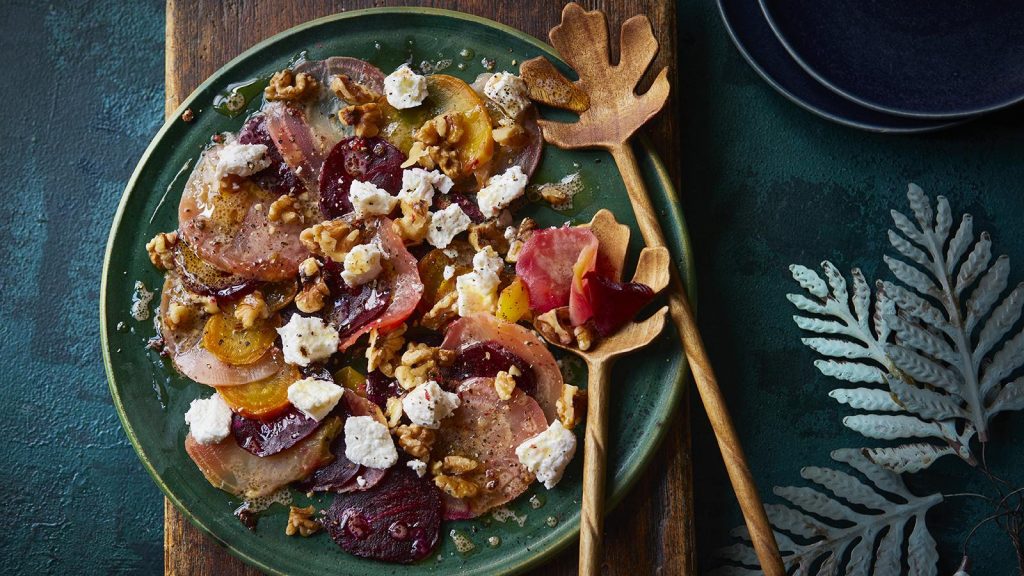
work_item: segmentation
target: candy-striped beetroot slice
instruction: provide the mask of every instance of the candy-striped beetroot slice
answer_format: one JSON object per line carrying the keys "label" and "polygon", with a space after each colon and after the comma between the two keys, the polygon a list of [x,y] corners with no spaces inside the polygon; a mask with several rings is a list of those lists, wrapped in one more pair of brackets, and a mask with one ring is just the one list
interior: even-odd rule
{"label": "candy-striped beetroot slice", "polygon": [[254,419],[247,418],[238,414],[233,414],[231,427],[233,436],[240,447],[257,456],[263,457],[275,454],[293,446],[311,434],[318,428],[320,423],[302,413],[292,406],[282,414],[266,422]]}

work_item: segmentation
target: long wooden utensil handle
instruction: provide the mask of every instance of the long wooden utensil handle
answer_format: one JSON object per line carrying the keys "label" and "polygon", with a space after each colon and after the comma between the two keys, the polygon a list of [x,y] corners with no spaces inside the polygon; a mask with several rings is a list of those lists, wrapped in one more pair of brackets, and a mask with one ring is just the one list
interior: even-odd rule
{"label": "long wooden utensil handle", "polygon": [[607,410],[608,382],[610,361],[598,361],[588,363],[587,412],[584,453],[583,502],[581,516],[579,557],[579,575],[584,576],[599,576],[601,572],[601,554],[604,512],[606,471]]}
{"label": "long wooden utensil handle", "polygon": [[[690,306],[678,277],[678,271],[672,265],[673,281],[669,294],[670,314],[680,334],[687,359],[697,388],[716,437],[730,479],[763,571],[767,576],[785,576],[785,571],[772,530],[712,368],[708,358]],[[642,234],[647,246],[665,246],[665,239],[638,168],[632,149],[628,142],[609,148],[622,176]]]}

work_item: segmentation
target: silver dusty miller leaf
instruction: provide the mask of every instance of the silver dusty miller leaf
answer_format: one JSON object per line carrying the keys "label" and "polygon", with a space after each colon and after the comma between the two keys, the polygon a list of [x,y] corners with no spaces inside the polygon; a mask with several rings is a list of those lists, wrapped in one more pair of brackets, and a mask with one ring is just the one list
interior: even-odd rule
{"label": "silver dusty miller leaf", "polygon": [[[928,510],[943,500],[941,493],[918,498],[908,490],[898,474],[872,461],[861,449],[840,449],[831,454],[834,460],[848,465],[863,476],[858,476],[831,468],[807,467],[801,470],[801,476],[817,487],[777,487],[773,492],[789,503],[766,506],[787,569],[796,574],[810,574],[813,568],[818,576],[882,574],[898,574],[905,564],[912,575],[929,576],[936,574],[938,555],[935,541],[926,528],[925,517]],[[762,574],[745,528],[734,532],[741,542],[720,550],[719,555],[730,563],[710,572],[716,576],[744,576]]]}

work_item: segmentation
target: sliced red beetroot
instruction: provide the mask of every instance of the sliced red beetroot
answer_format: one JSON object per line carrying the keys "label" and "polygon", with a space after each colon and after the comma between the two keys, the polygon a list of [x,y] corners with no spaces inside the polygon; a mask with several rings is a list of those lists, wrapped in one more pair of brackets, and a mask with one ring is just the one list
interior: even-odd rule
{"label": "sliced red beetroot", "polygon": [[382,138],[376,137],[372,138],[350,137],[342,140],[335,145],[325,159],[319,182],[321,212],[328,218],[337,218],[349,213],[353,208],[349,195],[351,183],[355,180],[369,182],[395,196],[401,190],[403,169],[400,167],[406,158],[400,150]]}
{"label": "sliced red beetroot", "polygon": [[217,444],[209,445],[198,444],[189,433],[185,440],[186,451],[210,483],[215,487],[248,499],[270,495],[280,488],[303,478],[331,459],[329,445],[342,428],[340,418],[328,418],[316,432],[289,449],[267,457],[258,457],[243,449],[231,437]]}
{"label": "sliced red beetroot", "polygon": [[485,222],[486,218],[480,210],[478,204],[472,199],[465,195],[455,192],[451,192],[447,194],[435,194],[432,204],[432,209],[436,211],[445,209],[452,204],[458,204],[470,219],[475,223]]}
{"label": "sliced red beetroot", "polygon": [[403,323],[415,309],[423,293],[424,286],[420,279],[416,260],[405,247],[401,238],[395,231],[391,220],[383,217],[376,220],[376,241],[386,254],[383,264],[385,268],[378,281],[388,283],[391,298],[387,308],[375,319],[361,326],[342,339],[339,348],[343,352],[363,334],[375,328],[384,333]]}
{"label": "sliced red beetroot", "polygon": [[402,390],[398,383],[397,379],[388,377],[378,370],[375,370],[366,375],[366,398],[381,408],[385,408],[387,399],[391,397],[395,397],[399,396]]}
{"label": "sliced red beetroot", "polygon": [[459,519],[475,517],[515,499],[527,489],[534,479],[533,475],[520,463],[514,449],[525,441],[546,429],[547,423],[544,412],[534,399],[518,390],[514,391],[510,400],[504,401],[499,398],[492,378],[475,378],[466,381],[459,389],[461,404],[449,418],[445,419],[437,433],[432,453],[436,459],[448,455],[465,456],[481,463],[475,470],[462,476],[483,488],[476,496],[459,500],[446,495],[446,519]]}
{"label": "sliced red beetroot", "polygon": [[[278,347],[272,347],[264,356],[253,363],[239,366],[227,364],[219,359],[202,346],[204,322],[200,319],[184,326],[170,328],[166,323],[162,323],[160,330],[164,343],[164,347],[178,371],[191,380],[211,386],[231,386],[245,384],[270,377],[279,371],[285,365],[282,355]],[[168,307],[173,299],[182,301],[190,297],[179,276],[173,273],[168,273],[162,289],[160,313],[161,318],[166,317]]]}
{"label": "sliced red beetroot", "polygon": [[377,318],[386,310],[391,300],[391,295],[387,285],[374,281],[355,287],[346,287],[343,282],[335,289],[331,289],[334,295],[333,304],[326,316],[329,323],[339,331],[339,337],[343,339]]}
{"label": "sliced red beetroot", "polygon": [[332,461],[314,471],[309,477],[296,486],[304,492],[341,492],[359,473],[361,466],[348,460],[345,454],[345,444],[344,433],[337,436],[331,444],[330,450],[334,457]]}
{"label": "sliced red beetroot", "polygon": [[532,394],[551,423],[557,416],[556,403],[562,392],[564,384],[561,372],[553,356],[543,341],[531,330],[519,325],[502,321],[489,314],[481,313],[457,320],[448,326],[442,348],[454,350],[463,350],[474,344],[488,342],[493,343],[525,361],[535,376],[535,382]]}
{"label": "sliced red beetroot", "polygon": [[620,283],[599,275],[595,272],[590,272],[585,276],[587,298],[591,304],[594,312],[592,317],[593,325],[600,335],[607,336],[613,334],[634,318],[639,311],[653,300],[655,295],[652,289],[645,285],[637,283]]}
{"label": "sliced red beetroot", "polygon": [[464,380],[474,377],[495,377],[501,371],[508,372],[511,367],[515,366],[521,374],[515,378],[517,387],[526,393],[531,395],[536,391],[537,379],[535,372],[529,363],[521,357],[517,356],[499,343],[491,341],[470,344],[458,350],[453,364],[442,371],[446,387],[455,388]]}
{"label": "sliced red beetroot", "polygon": [[394,563],[411,563],[427,557],[438,544],[442,510],[440,493],[428,478],[420,478],[406,467],[395,467],[374,490],[338,495],[328,510],[323,523],[331,538],[344,550],[356,556]]}
{"label": "sliced red beetroot", "polygon": [[585,247],[591,246],[596,249],[598,241],[592,231],[585,227],[566,227],[536,230],[525,243],[516,265],[516,273],[528,287],[531,309],[536,313],[543,313],[555,308],[568,305],[573,275],[573,268]]}
{"label": "sliced red beetroot", "polygon": [[236,413],[232,417],[232,433],[238,445],[252,454],[262,457],[273,455],[291,447],[310,435],[319,427],[320,423],[302,413],[294,407],[289,407],[283,413],[268,421],[247,418]]}
{"label": "sliced red beetroot", "polygon": [[287,194],[296,196],[306,191],[306,186],[285,161],[269,132],[265,114],[257,113],[248,119],[238,134],[238,142],[242,144],[261,144],[267,146],[267,156],[270,160],[270,166],[252,176],[253,180],[262,188],[271,192],[278,196]]}

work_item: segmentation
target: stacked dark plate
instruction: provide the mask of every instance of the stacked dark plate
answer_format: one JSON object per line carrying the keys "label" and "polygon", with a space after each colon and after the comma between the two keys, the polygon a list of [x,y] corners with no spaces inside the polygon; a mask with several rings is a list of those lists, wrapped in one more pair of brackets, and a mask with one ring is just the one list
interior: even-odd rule
{"label": "stacked dark plate", "polygon": [[776,90],[813,113],[842,124],[879,132],[922,132],[954,125],[1024,100],[1024,4],[1011,0],[828,0],[718,0],[720,11],[730,35],[745,59]]}

